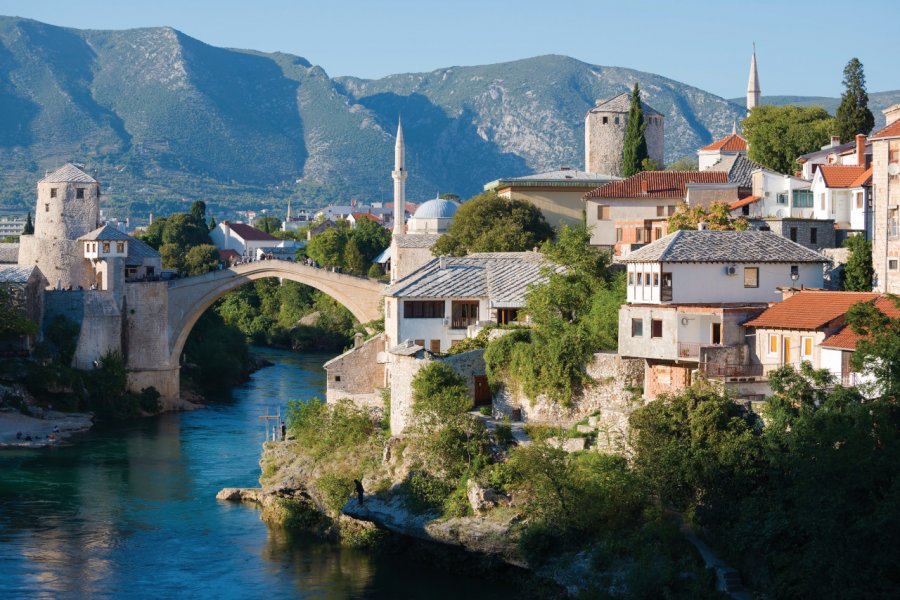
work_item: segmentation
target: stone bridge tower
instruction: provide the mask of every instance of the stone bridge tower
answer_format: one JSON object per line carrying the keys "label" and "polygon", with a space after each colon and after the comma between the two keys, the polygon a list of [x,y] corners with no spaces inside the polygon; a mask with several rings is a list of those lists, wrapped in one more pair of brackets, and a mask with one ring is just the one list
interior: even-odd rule
{"label": "stone bridge tower", "polygon": [[[588,112],[585,118],[585,172],[620,176],[622,169],[622,157],[627,121],[631,99],[631,94],[627,92],[607,100],[598,100],[595,107]],[[644,120],[647,125],[645,132],[649,158],[664,166],[664,115],[642,102]]]}
{"label": "stone bridge tower", "polygon": [[19,265],[37,265],[50,283],[51,287],[88,287],[93,278],[93,270],[88,260],[84,258],[83,248],[77,240],[98,227],[100,187],[96,180],[73,164],[67,164],[42,178],[37,185],[37,200],[35,210],[34,235],[20,236]]}

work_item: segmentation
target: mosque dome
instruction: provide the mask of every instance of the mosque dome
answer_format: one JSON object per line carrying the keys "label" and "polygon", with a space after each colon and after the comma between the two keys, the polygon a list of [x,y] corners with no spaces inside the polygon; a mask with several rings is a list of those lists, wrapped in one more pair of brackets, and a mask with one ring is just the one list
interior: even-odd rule
{"label": "mosque dome", "polygon": [[416,219],[452,219],[458,209],[458,205],[454,202],[449,200],[437,198],[425,202],[418,207],[413,216]]}

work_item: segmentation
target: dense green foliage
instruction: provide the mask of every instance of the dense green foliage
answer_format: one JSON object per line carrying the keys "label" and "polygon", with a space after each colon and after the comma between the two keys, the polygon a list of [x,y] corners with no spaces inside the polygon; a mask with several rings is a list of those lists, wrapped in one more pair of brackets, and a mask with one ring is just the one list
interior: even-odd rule
{"label": "dense green foliage", "polygon": [[835,126],[834,121],[824,109],[816,107],[780,106],[761,105],[754,108],[749,115],[742,123],[743,132],[749,143],[749,158],[764,166],[784,174],[793,174],[797,169],[796,159],[801,155],[817,150],[827,143]]}
{"label": "dense green foliage", "polygon": [[218,268],[219,261],[218,254],[209,236],[209,229],[206,223],[206,204],[200,200],[192,204],[190,212],[173,214],[167,217],[159,217],[149,226],[141,239],[160,252],[163,268],[175,269],[182,273],[190,275],[198,275]]}
{"label": "dense green foliage", "polygon": [[699,171],[699,162],[696,155],[687,155],[667,165],[665,170],[672,171]]}
{"label": "dense green foliage", "polygon": [[227,295],[214,308],[228,325],[235,327],[248,339],[257,344],[265,344],[290,348],[297,351],[312,350],[340,351],[348,345],[356,329],[351,313],[331,297],[308,286],[287,280],[280,283],[273,278],[259,280],[241,287]]}
{"label": "dense green foliage", "polygon": [[282,223],[282,221],[276,217],[267,215],[254,220],[253,225],[256,228],[267,233],[271,234],[280,230]]}
{"label": "dense green foliage", "polygon": [[220,259],[218,250],[213,244],[201,244],[190,248],[185,254],[182,264],[182,273],[188,276],[200,275],[218,269],[220,264]]}
{"label": "dense green foliage", "polygon": [[365,409],[358,408],[347,399],[330,406],[317,397],[307,401],[289,400],[286,424],[292,434],[306,449],[315,455],[324,455],[338,447],[350,447],[362,445],[377,431],[377,425]]}
{"label": "dense green foliage", "polygon": [[532,400],[542,393],[554,401],[568,405],[583,386],[591,383],[584,367],[595,352],[617,348],[618,308],[625,298],[625,283],[623,274],[614,275],[608,269],[610,255],[587,244],[590,234],[583,226],[573,229],[564,226],[559,230],[557,242],[545,242],[542,251],[554,267],[546,269],[546,282],[535,286],[527,293],[525,311],[531,319],[532,327],[528,330],[515,331],[492,342],[484,353],[489,380],[495,385],[502,383],[520,388]]}
{"label": "dense green foliage", "polygon": [[38,329],[37,324],[30,320],[26,317],[23,304],[17,302],[16,297],[7,289],[0,287],[0,340],[8,340],[17,339],[22,336],[36,334]]}
{"label": "dense green foliage", "polygon": [[431,250],[435,256],[446,255],[460,256],[475,252],[506,252],[531,250],[552,237],[553,231],[538,208],[527,202],[519,200],[508,200],[499,197],[496,192],[491,191],[477,195],[460,206],[446,234],[441,237]]}
{"label": "dense green foliage", "polygon": [[632,91],[623,147],[622,164],[622,177],[629,177],[644,170],[644,161],[649,157],[645,134],[647,123],[645,124],[639,84],[635,82]]}
{"label": "dense green foliage", "polygon": [[872,242],[868,240],[862,234],[845,238],[844,247],[849,248],[849,256],[842,272],[842,289],[849,291],[871,291],[874,275],[874,270],[872,262]]}
{"label": "dense green foliage", "polygon": [[859,59],[854,57],[846,65],[843,72],[843,84],[845,89],[835,115],[835,123],[836,135],[840,136],[841,142],[845,143],[853,141],[856,134],[868,135],[874,127],[874,116],[868,106],[868,95],[866,91],[865,78],[863,66]]}
{"label": "dense green foliage", "polygon": [[420,370],[413,379],[412,386],[413,409],[415,414],[421,418],[442,422],[469,409],[472,403],[465,380],[449,366],[441,362],[431,362]]}
{"label": "dense green foliage", "polygon": [[245,339],[238,329],[225,323],[216,310],[207,310],[201,316],[192,329],[184,345],[182,375],[185,382],[197,385],[203,393],[221,395],[240,382],[247,376],[250,362],[248,349]]}
{"label": "dense green foliage", "polygon": [[708,230],[746,230],[749,226],[748,222],[742,217],[735,218],[731,216],[728,205],[722,202],[713,202],[708,206],[698,205],[690,208],[686,202],[681,202],[677,208],[675,213],[668,218],[667,224],[669,233],[681,230],[696,230],[701,222],[705,224]]}
{"label": "dense green foliage", "polygon": [[373,259],[390,245],[391,232],[373,220],[362,218],[351,229],[345,221],[339,221],[337,225],[314,236],[307,245],[306,254],[318,264],[327,268],[337,267],[348,273],[360,275],[368,274]]}

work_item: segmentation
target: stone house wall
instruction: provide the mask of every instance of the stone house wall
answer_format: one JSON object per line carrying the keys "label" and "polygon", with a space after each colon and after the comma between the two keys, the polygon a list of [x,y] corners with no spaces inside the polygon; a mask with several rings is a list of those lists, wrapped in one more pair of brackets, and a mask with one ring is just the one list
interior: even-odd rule
{"label": "stone house wall", "polygon": [[385,335],[381,334],[325,363],[327,377],[326,390],[326,402],[332,403],[347,397],[360,407],[383,408],[379,390],[385,386],[385,365],[379,362],[379,354],[385,350]]}
{"label": "stone house wall", "polygon": [[526,422],[569,426],[598,412],[598,446],[622,448],[627,434],[628,417],[634,409],[642,405],[639,392],[644,379],[644,359],[624,358],[613,352],[596,353],[587,367],[587,374],[596,382],[584,390],[580,396],[574,399],[571,407],[566,408],[542,396],[532,401],[519,392],[504,386],[494,394],[493,409],[496,416],[513,418],[513,412],[520,412],[522,420]]}
{"label": "stone house wall", "polygon": [[683,366],[664,363],[655,363],[647,361],[644,377],[644,397],[648,400],[655,400],[660,394],[671,393],[676,393],[690,386],[692,381],[691,373],[698,366]]}

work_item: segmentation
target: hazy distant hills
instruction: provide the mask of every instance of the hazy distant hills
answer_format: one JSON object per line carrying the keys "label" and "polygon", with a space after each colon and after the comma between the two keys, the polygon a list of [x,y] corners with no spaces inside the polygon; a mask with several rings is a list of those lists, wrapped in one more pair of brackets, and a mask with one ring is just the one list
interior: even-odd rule
{"label": "hazy distant hills", "polygon": [[[791,104],[803,106],[819,106],[834,114],[840,103],[840,97],[804,96],[761,96],[761,103],[771,105],[784,105]],[[875,129],[884,127],[885,119],[882,110],[900,102],[900,90],[869,93],[869,107],[875,118]],[[733,98],[730,102],[739,103],[746,102],[744,98]]]}
{"label": "hazy distant hills", "polygon": [[623,68],[594,66],[564,56],[544,56],[496,65],[448,68],[428,73],[394,75],[381,79],[332,78],[302,57],[212,47],[170,28],[100,31],[67,29],[19,18],[0,18],[0,206],[33,206],[34,184],[44,171],[67,161],[82,162],[104,185],[106,204],[136,215],[175,208],[198,197],[219,211],[282,205],[288,196],[308,205],[348,199],[379,200],[390,198],[394,135],[398,113],[402,115],[407,145],[410,200],[424,199],[446,191],[471,196],[489,180],[583,163],[583,116],[597,98],[609,98],[639,81],[648,103],[666,115],[666,156],[672,161],[731,129],[733,121],[744,116],[742,106],[690,86],[656,75]]}

